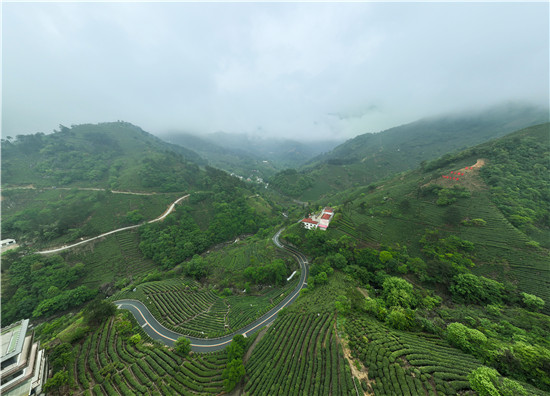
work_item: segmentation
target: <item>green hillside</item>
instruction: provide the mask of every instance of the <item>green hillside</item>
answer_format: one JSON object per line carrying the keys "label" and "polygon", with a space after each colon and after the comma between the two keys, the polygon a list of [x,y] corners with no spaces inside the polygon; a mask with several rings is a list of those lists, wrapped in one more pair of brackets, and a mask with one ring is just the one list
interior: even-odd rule
{"label": "green hillside", "polygon": [[60,130],[48,135],[41,133],[29,135],[19,135],[14,139],[7,139],[2,141],[2,187],[33,185],[37,187],[68,186],[109,188],[115,190],[146,191],[186,191],[198,184],[198,165],[205,163],[197,154],[184,148],[166,143],[137,127],[125,122],[77,125],[69,128],[60,125]]}
{"label": "green hillside", "polygon": [[49,189],[3,189],[2,194],[2,221],[1,225],[2,235],[16,239],[18,243],[38,249],[50,246],[59,246],[95,236],[119,228],[133,225],[156,218],[163,213],[172,202],[181,197],[183,193],[135,194],[114,193],[109,190],[99,190],[51,188]]}
{"label": "green hillside", "polygon": [[[233,240],[240,235],[253,234],[278,222],[270,203],[250,190],[245,183],[223,171],[187,161],[175,148],[127,123],[76,126],[71,129],[65,128],[51,135],[31,135],[3,145],[3,182],[6,186],[2,193],[2,232],[5,237],[16,238],[21,248],[2,254],[2,316],[5,324],[27,317],[43,319],[79,306],[97,295],[109,295],[126,286],[150,280],[218,244]],[[61,252],[59,256],[33,255],[34,251],[82,241],[131,224],[140,228],[116,233]],[[150,224],[145,221],[159,217],[175,199],[189,194],[165,220]],[[22,189],[14,184],[34,184]],[[193,274],[198,280],[201,274]]]}
{"label": "green hillside", "polygon": [[[550,149],[549,124],[542,124],[509,135],[503,138],[425,164],[424,168],[403,174],[375,185],[353,189],[332,197],[324,202],[338,209],[334,220],[326,235],[337,237],[346,235],[356,239],[359,245],[403,249],[433,264],[431,276],[444,281],[448,278],[446,263],[429,250],[436,244],[452,236],[471,242],[475,248],[468,255],[476,264],[472,270],[479,275],[486,275],[515,283],[525,292],[534,293],[550,302],[549,244],[550,228],[549,218],[550,186],[547,169]],[[460,180],[447,179],[442,176],[456,177]]]}
{"label": "green hillside", "polygon": [[[270,179],[271,183],[283,193],[305,200],[312,200],[328,196],[344,189],[372,183],[399,172],[414,169],[423,162],[435,159],[447,153],[455,152],[507,134],[519,129],[548,121],[548,110],[516,105],[508,105],[473,114],[439,117],[425,119],[377,133],[362,134],[340,145],[329,152],[313,159],[299,170],[300,178],[293,177],[281,173]],[[311,181],[311,185],[303,184],[303,178]]]}
{"label": "green hillside", "polygon": [[549,309],[550,297],[550,256],[548,248],[548,174],[547,170],[550,147],[550,124],[542,124],[513,133],[507,136],[425,164],[422,169],[402,174],[374,185],[348,190],[321,203],[335,207],[336,214],[327,231],[308,231],[297,225],[288,228],[283,237],[312,256],[307,295],[323,288],[341,271],[354,280],[356,287],[341,288],[332,300],[345,325],[342,331],[348,336],[351,353],[369,372],[362,383],[363,389],[376,395],[425,393],[450,395],[470,390],[481,392],[494,388],[494,394],[507,394],[505,388],[515,389],[510,394],[544,394],[549,391],[550,344],[546,335],[550,329]]}
{"label": "green hillside", "polygon": [[[345,165],[332,165],[343,182],[337,192],[308,203],[273,202],[273,190],[256,189],[216,168],[196,166],[175,154],[154,153],[163,168],[174,171],[175,179],[161,180],[155,195],[136,196],[85,190],[83,180],[73,182],[82,189],[13,189],[2,195],[9,229],[37,224],[36,241],[46,238],[49,221],[63,210],[85,213],[87,227],[116,227],[138,213],[148,218],[172,196],[160,190],[187,177],[186,169],[197,168],[188,190],[191,194],[164,221],[121,232],[52,256],[33,255],[21,248],[2,255],[2,323],[31,316],[38,337],[47,348],[54,376],[47,387],[62,394],[133,394],[358,395],[542,395],[550,393],[550,182],[549,177],[550,127],[548,123],[529,127],[490,141],[426,161],[415,169],[348,186]],[[152,340],[127,311],[118,311],[107,299],[134,298],[145,302],[154,316],[168,328],[197,337],[217,337],[242,327],[281,301],[299,280],[285,278],[299,267],[294,259],[275,247],[271,238],[282,222],[286,227],[281,238],[308,256],[309,277],[297,300],[280,311],[272,325],[246,338],[238,334],[224,351],[211,354],[188,354],[177,347],[168,348]],[[292,195],[313,198],[312,191],[330,190],[330,177],[321,185],[312,173],[288,170],[279,174],[297,183],[277,182],[290,190],[302,186]],[[299,216],[328,205],[336,211],[327,231],[306,230],[296,223]],[[137,160],[122,173],[135,189],[142,163]]]}

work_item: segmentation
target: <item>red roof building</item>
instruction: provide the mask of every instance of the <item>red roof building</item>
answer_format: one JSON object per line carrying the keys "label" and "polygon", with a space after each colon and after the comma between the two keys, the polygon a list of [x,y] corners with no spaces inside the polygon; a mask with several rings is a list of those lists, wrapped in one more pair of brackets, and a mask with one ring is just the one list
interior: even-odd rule
{"label": "red roof building", "polygon": [[301,222],[307,230],[308,229],[312,229],[317,228],[318,224],[318,222],[310,218],[306,218],[302,220],[301,221]]}

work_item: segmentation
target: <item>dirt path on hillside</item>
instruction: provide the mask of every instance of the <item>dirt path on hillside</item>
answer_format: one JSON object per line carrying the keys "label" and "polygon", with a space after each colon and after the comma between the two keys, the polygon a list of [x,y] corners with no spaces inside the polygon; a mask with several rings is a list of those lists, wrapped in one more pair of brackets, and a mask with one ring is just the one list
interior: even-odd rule
{"label": "dirt path on hillside", "polygon": [[480,168],[484,166],[485,164],[485,160],[483,159],[478,159],[476,163],[472,166],[469,168]]}
{"label": "dirt path on hillside", "polygon": [[189,198],[190,194],[181,197],[174,201],[164,213],[158,217],[152,220],[136,225],[121,228],[108,232],[99,235],[76,243],[58,248],[37,252],[36,253],[40,254],[44,254],[55,253],[66,250],[91,241],[116,233],[126,230],[128,230],[143,226],[143,225],[157,222],[161,221],[173,211],[175,207],[175,205],[179,203],[184,199]]}
{"label": "dirt path on hillside", "polygon": [[486,163],[486,159],[478,159],[474,165],[464,167],[459,170],[448,171],[443,177],[435,180],[431,180],[423,185],[421,187],[427,187],[433,184],[436,184],[446,186],[456,186],[463,187],[470,191],[486,189],[487,187],[483,181],[479,176],[478,172]]}
{"label": "dirt path on hillside", "polygon": [[161,194],[170,194],[168,193],[146,192],[119,191],[121,190],[108,190],[104,188],[97,188],[75,187],[36,187],[32,185],[17,187],[7,187],[3,190],[33,189],[32,190],[38,189],[39,190],[68,190],[91,191],[109,191],[115,194],[142,195],[147,196]]}
{"label": "dirt path on hillside", "polygon": [[261,329],[256,338],[246,353],[243,358],[243,363],[247,363],[254,349],[259,342],[265,334],[270,326],[271,325],[268,325]]}

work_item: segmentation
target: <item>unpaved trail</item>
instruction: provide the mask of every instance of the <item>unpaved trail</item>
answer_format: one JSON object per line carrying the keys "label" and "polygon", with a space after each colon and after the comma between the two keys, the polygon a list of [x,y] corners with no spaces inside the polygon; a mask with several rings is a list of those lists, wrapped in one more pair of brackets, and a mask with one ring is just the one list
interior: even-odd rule
{"label": "unpaved trail", "polygon": [[114,194],[142,195],[147,196],[161,194],[169,194],[167,193],[145,192],[119,191],[121,190],[108,190],[104,188],[80,187],[37,187],[31,184],[27,186],[13,187],[7,187],[2,189],[7,190],[16,190],[20,189],[23,190],[27,189],[36,190],[36,189],[41,190],[68,190],[91,191],[110,191]]}

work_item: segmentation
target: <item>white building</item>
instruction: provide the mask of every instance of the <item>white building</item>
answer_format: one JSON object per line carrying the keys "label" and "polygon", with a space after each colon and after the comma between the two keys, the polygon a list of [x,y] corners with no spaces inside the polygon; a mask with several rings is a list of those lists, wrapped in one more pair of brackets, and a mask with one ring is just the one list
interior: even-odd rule
{"label": "white building", "polygon": [[306,218],[300,221],[302,222],[302,223],[306,229],[314,229],[318,227],[318,221],[314,221],[314,220],[310,218]]}
{"label": "white building", "polygon": [[334,210],[330,207],[326,207],[320,212],[322,213],[315,215],[311,213],[309,218],[304,218],[301,222],[306,229],[312,229],[319,228],[323,230],[327,229],[334,214]]}
{"label": "white building", "polygon": [[0,362],[1,367],[0,376],[1,380],[0,389],[0,394],[4,396],[17,396],[38,395],[42,393],[42,387],[46,380],[47,372],[47,365],[44,350],[39,349],[39,342],[34,342],[34,331],[27,335],[29,320],[27,319],[15,323],[1,330],[1,339]]}

